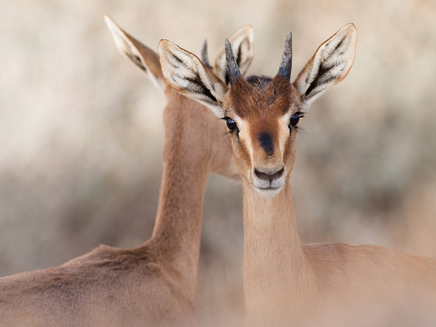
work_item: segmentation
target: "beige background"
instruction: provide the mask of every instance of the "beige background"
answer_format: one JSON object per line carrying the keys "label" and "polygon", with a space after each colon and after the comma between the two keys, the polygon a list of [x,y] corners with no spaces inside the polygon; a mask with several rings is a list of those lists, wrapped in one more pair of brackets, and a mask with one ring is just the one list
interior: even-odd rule
{"label": "beige background", "polygon": [[[349,76],[315,103],[302,122],[302,132],[298,137],[297,162],[291,178],[295,206],[302,240],[377,244],[389,246],[411,253],[436,256],[436,76],[436,2],[432,0],[349,1],[343,0],[193,1],[108,0],[30,1],[1,0],[0,5],[0,221],[0,276],[57,265],[89,251],[101,243],[119,247],[135,247],[150,237],[154,221],[161,173],[162,115],[165,99],[144,74],[117,51],[102,16],[108,14],[127,31],[155,50],[160,38],[167,38],[196,53],[207,36],[212,56],[228,36],[245,24],[252,24],[255,35],[255,58],[249,73],[272,75],[277,71],[285,37],[292,30],[294,41],[294,78],[319,45],[346,23],[354,22],[358,30],[357,58]],[[242,236],[241,189],[239,184],[214,176],[209,183],[205,201],[203,237],[197,297],[200,322],[226,321],[228,315],[239,315],[242,307]]]}

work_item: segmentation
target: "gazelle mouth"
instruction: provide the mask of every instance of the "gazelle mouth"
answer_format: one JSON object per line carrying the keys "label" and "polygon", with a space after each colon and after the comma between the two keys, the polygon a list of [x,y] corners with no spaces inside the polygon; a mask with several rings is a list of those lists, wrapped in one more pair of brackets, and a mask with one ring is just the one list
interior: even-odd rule
{"label": "gazelle mouth", "polygon": [[260,194],[264,197],[273,197],[280,192],[280,191],[283,187],[284,186],[274,187],[270,187],[272,186],[266,187],[259,187],[252,184],[253,188]]}
{"label": "gazelle mouth", "polygon": [[263,191],[266,190],[277,190],[281,188],[281,186],[279,187],[274,187],[268,186],[270,187],[261,187],[255,186],[256,188]]}
{"label": "gazelle mouth", "polygon": [[272,197],[276,195],[283,187],[285,183],[281,180],[277,180],[270,182],[260,180],[249,175],[248,178],[249,182],[254,189],[260,194],[265,197]]}

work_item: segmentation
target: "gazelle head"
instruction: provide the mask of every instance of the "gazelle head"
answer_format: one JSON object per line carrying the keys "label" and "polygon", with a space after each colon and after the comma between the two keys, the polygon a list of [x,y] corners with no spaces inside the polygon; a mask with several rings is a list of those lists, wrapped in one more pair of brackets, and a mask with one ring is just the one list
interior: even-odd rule
{"label": "gazelle head", "polygon": [[159,45],[159,52],[163,73],[168,83],[179,92],[206,105],[221,119],[226,123],[231,140],[233,152],[241,178],[245,179],[263,196],[275,196],[286,183],[295,161],[296,139],[300,119],[308,109],[313,100],[329,88],[342,80],[350,70],[355,58],[356,30],[354,24],[348,24],[321,45],[296,79],[294,83],[290,81],[292,62],[292,34],[287,37],[280,66],[275,77],[255,76],[243,78],[228,40],[225,45],[227,69],[230,83],[229,88],[193,54],[166,40],[162,40]]}
{"label": "gazelle head", "polygon": [[[147,74],[156,86],[164,92],[167,102],[164,112],[165,142],[170,150],[175,142],[182,143],[187,150],[184,154],[185,158],[191,157],[195,162],[190,159],[190,166],[192,167],[201,162],[201,166],[206,166],[206,171],[239,180],[239,176],[232,153],[231,144],[225,132],[226,128],[215,116],[210,110],[190,99],[183,97],[170,87],[163,76],[158,54],[126,32],[109,17],[105,15],[105,21],[112,35],[118,49],[138,67]],[[244,76],[253,58],[253,31],[251,26],[247,25],[235,32],[229,39],[241,71]],[[209,63],[207,47],[207,42],[204,42],[201,53],[201,60],[206,69],[211,71],[227,85],[229,80],[227,72],[226,55],[224,45],[216,54],[213,66]],[[197,117],[196,121],[191,120],[191,115]]]}

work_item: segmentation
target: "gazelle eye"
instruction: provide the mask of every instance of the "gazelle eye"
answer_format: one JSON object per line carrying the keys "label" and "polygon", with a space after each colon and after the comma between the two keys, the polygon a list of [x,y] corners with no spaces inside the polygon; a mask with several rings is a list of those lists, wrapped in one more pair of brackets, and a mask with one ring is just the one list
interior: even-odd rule
{"label": "gazelle eye", "polygon": [[234,120],[228,117],[223,118],[226,120],[226,124],[228,128],[230,131],[231,132],[235,131],[237,129],[237,125]]}
{"label": "gazelle eye", "polygon": [[300,119],[301,118],[303,117],[303,113],[301,112],[297,112],[293,114],[290,120],[289,127],[297,127],[298,124]]}

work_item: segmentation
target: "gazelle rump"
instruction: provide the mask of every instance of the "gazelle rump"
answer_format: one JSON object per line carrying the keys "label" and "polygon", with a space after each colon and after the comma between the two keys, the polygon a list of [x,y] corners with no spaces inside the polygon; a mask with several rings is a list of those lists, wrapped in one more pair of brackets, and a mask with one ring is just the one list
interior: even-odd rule
{"label": "gazelle rump", "polygon": [[321,45],[292,84],[290,80],[292,63],[292,34],[288,35],[279,70],[275,77],[253,76],[243,78],[233,54],[230,43],[226,40],[226,56],[230,85],[229,89],[217,76],[209,72],[195,55],[166,40],[161,41],[158,48],[164,76],[169,84],[178,91],[206,105],[220,118],[224,120],[228,128],[237,167],[241,177],[243,190],[244,248],[244,287],[247,313],[246,326],[385,326],[392,323],[398,326],[421,326],[436,323],[436,260],[429,258],[410,256],[395,250],[378,246],[319,243],[302,245],[299,240],[291,195],[289,176],[295,162],[296,144],[299,122],[314,100],[330,87],[346,77],[354,61],[357,31],[353,24],[348,24]]}
{"label": "gazelle rump", "polygon": [[[225,134],[225,127],[209,110],[196,102],[181,95],[168,86],[163,77],[157,53],[144,45],[119,28],[110,18],[106,17],[106,22],[119,49],[147,74],[156,85],[164,92],[167,102],[163,115],[165,134],[163,149],[163,175],[155,226],[151,239],[138,248],[130,249],[121,249],[102,246],[85,255],[57,267],[0,278],[0,327],[98,326],[104,327],[117,326],[195,326],[195,311],[193,302],[196,284],[200,245],[203,198],[207,180],[212,172],[239,179],[231,151],[230,142]],[[252,27],[244,27],[230,38],[239,54],[239,59],[247,68],[252,59]],[[225,62],[214,66],[215,72],[224,77],[226,66]],[[188,117],[192,112],[203,118],[194,122]],[[222,48],[218,53],[216,61],[226,54]]]}

